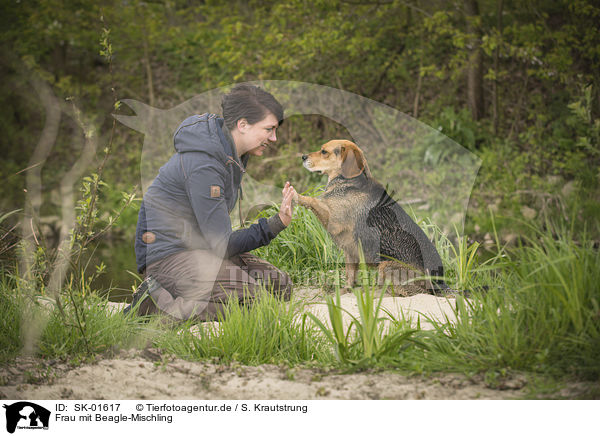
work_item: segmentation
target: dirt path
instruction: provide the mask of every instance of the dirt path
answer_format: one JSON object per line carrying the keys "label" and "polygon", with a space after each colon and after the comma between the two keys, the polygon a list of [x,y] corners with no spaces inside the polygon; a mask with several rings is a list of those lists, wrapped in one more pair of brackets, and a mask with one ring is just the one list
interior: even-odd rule
{"label": "dirt path", "polygon": [[0,369],[0,376],[5,385],[0,387],[0,398],[15,400],[20,399],[202,399],[212,400],[221,399],[294,399],[298,400],[337,399],[363,400],[372,399],[507,399],[521,397],[524,393],[525,379],[514,379],[507,382],[502,390],[493,390],[486,387],[481,378],[469,379],[461,375],[447,375],[429,378],[409,377],[390,372],[368,372],[352,374],[305,368],[290,368],[286,366],[264,365],[252,367],[233,364],[227,366],[201,362],[190,362],[178,359],[166,362],[153,350],[122,352],[120,358],[106,359],[74,368],[63,363],[42,361],[35,359],[19,359],[12,367]]}

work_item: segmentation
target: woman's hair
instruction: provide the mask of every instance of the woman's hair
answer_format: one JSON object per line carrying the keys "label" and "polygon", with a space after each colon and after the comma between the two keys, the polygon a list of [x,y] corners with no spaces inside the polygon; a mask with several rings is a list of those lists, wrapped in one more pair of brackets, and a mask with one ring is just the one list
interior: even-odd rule
{"label": "woman's hair", "polygon": [[229,93],[224,95],[222,102],[222,111],[225,124],[229,130],[233,130],[240,119],[245,118],[249,124],[254,124],[264,119],[270,112],[276,117],[281,125],[283,118],[283,107],[271,94],[256,86],[243,84],[241,85],[236,85]]}

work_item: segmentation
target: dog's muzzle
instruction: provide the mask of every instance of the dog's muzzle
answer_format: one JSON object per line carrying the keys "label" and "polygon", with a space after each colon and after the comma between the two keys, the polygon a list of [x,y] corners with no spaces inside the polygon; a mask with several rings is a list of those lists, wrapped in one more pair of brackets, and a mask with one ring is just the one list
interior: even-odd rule
{"label": "dog's muzzle", "polygon": [[307,169],[310,169],[312,166],[312,162],[308,159],[308,155],[304,154],[306,155],[302,155],[303,166]]}

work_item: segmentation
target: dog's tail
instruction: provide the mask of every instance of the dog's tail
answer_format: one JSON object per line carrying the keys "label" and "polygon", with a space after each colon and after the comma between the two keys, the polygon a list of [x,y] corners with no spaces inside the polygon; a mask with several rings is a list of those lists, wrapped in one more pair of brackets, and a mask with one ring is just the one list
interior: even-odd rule
{"label": "dog's tail", "polygon": [[457,295],[461,294],[461,291],[453,289],[442,279],[437,279],[433,278],[430,283],[431,285],[429,289],[433,295],[440,296],[450,296]]}
{"label": "dog's tail", "polygon": [[473,292],[484,292],[489,290],[489,286],[485,285],[478,286],[472,289],[465,289],[461,290],[452,288],[443,280],[436,280],[432,282],[431,293],[436,296],[450,297],[459,295],[469,298]]}

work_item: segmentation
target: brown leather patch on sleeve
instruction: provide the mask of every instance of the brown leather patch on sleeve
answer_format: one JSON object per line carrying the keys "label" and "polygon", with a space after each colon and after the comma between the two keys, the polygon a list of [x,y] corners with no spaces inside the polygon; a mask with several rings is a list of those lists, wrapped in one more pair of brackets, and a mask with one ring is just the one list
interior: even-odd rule
{"label": "brown leather patch on sleeve", "polygon": [[210,190],[210,194],[211,198],[216,198],[220,197],[220,193],[221,191],[219,186],[215,185],[211,185]]}
{"label": "brown leather patch on sleeve", "polygon": [[155,234],[151,232],[144,232],[142,236],[142,241],[147,244],[151,244],[155,242],[156,238]]}

